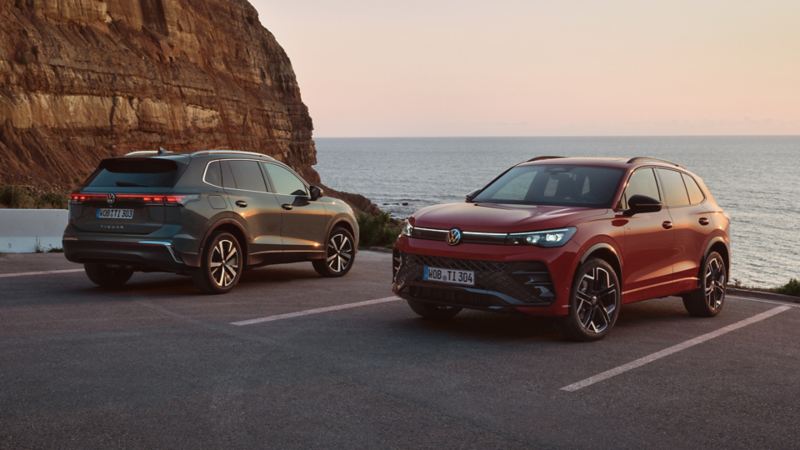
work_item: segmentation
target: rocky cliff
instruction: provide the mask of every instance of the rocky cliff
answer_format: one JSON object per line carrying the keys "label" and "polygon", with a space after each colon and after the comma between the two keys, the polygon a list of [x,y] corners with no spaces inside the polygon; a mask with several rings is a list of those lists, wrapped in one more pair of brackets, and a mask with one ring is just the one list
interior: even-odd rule
{"label": "rocky cliff", "polygon": [[261,26],[256,10],[245,0],[0,0],[0,184],[30,184],[67,190],[82,181],[100,159],[138,149],[154,149],[160,146],[179,151],[213,148],[234,148],[267,153],[291,165],[313,183],[320,179],[312,167],[317,161],[312,137],[312,122],[302,99],[290,61],[271,33]]}

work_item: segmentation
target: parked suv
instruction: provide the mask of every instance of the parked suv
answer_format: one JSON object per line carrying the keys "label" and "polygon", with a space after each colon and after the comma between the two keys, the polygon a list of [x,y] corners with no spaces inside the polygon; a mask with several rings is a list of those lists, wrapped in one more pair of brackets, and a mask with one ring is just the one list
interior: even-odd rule
{"label": "parked suv", "polygon": [[413,311],[425,318],[439,320],[453,318],[462,308],[519,312],[563,317],[566,335],[577,340],[595,340],[605,336],[617,321],[621,305],[657,297],[681,295],[686,309],[693,316],[715,316],[723,308],[730,264],[729,217],[722,211],[701,179],[677,164],[640,156],[632,159],[539,157],[508,169],[485,187],[468,195],[465,203],[444,204],[421,209],[408,219],[394,249],[393,291],[407,301]]}
{"label": "parked suv", "polygon": [[69,222],[63,237],[63,247],[67,260],[84,264],[86,273],[94,283],[107,288],[117,288],[127,282],[134,271],[162,271],[191,275],[196,286],[203,292],[217,294],[229,291],[238,283],[244,270],[265,264],[310,261],[321,276],[342,277],[352,268],[358,247],[358,226],[351,208],[340,200],[324,197],[321,189],[308,184],[289,167],[263,154],[237,151],[212,150],[186,154],[174,154],[167,152],[135,152],[123,157],[103,160],[81,189],[71,195]]}

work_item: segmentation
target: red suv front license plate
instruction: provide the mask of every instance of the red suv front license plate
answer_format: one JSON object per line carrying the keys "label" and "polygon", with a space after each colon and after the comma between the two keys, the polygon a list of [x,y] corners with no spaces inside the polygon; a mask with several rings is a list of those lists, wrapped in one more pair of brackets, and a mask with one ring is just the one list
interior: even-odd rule
{"label": "red suv front license plate", "polygon": [[470,286],[474,286],[474,272],[470,271],[458,270],[443,268],[424,266],[423,276],[423,280],[428,281],[433,281]]}

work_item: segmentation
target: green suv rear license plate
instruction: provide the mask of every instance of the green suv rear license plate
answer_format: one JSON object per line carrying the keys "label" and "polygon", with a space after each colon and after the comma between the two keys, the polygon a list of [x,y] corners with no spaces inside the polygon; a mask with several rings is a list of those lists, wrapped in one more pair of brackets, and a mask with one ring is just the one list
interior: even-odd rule
{"label": "green suv rear license plate", "polygon": [[96,215],[97,219],[105,219],[128,220],[133,220],[134,210],[132,209],[108,208],[101,208],[96,210]]}

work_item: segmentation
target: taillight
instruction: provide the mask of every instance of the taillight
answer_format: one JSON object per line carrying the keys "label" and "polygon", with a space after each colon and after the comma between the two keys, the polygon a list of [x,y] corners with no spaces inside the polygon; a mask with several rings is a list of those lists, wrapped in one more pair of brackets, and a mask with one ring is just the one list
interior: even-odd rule
{"label": "taillight", "polygon": [[70,200],[74,203],[82,203],[86,201],[100,200],[105,201],[112,205],[118,201],[122,200],[131,201],[137,201],[149,204],[176,205],[181,205],[187,196],[183,195],[144,194],[112,194],[99,194],[71,193]]}

